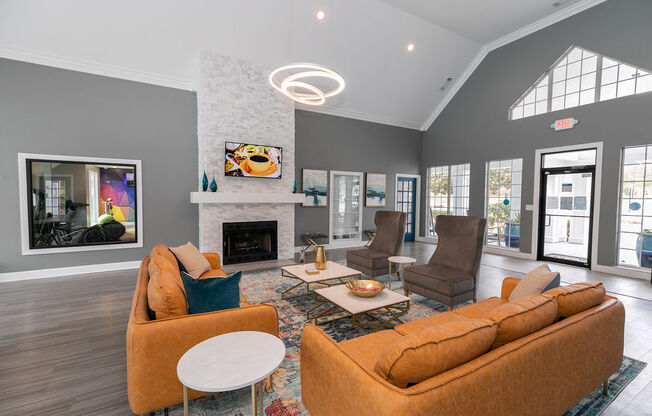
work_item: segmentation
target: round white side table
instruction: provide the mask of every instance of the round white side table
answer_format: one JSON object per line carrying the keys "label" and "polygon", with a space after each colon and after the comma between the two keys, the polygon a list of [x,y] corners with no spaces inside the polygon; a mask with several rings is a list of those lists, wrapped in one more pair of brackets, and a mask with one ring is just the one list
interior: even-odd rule
{"label": "round white side table", "polygon": [[206,340],[189,349],[180,359],[177,366],[177,377],[183,385],[184,409],[184,416],[188,416],[188,388],[204,392],[223,392],[251,386],[252,396],[252,415],[263,414],[263,393],[260,381],[268,377],[279,367],[283,360],[286,352],[283,342],[278,338],[267,333],[252,331],[241,331],[220,335]]}
{"label": "round white side table", "polygon": [[392,263],[397,264],[397,276],[400,281],[400,277],[399,270],[400,265],[410,264],[410,265],[416,263],[416,259],[410,257],[402,256],[392,256],[388,258],[389,264],[388,285],[388,289],[391,290],[392,272]]}

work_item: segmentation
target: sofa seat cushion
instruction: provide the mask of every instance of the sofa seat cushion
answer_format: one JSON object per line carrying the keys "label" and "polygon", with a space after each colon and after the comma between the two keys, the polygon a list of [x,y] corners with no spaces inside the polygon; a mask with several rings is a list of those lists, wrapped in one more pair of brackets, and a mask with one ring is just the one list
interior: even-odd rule
{"label": "sofa seat cushion", "polygon": [[544,293],[545,296],[556,299],[558,306],[558,318],[571,316],[597,305],[604,301],[606,292],[603,284],[596,282],[582,282],[564,286],[558,287]]}
{"label": "sofa seat cushion", "polygon": [[453,296],[470,291],[474,290],[474,280],[471,274],[448,268],[443,266],[426,264],[427,265],[419,265],[408,267],[404,269],[404,280],[416,285],[430,289],[447,296]]}
{"label": "sofa seat cushion", "polygon": [[416,320],[395,326],[393,330],[403,335],[407,335],[445,323],[457,321],[464,321],[470,319],[457,313],[448,311],[449,312],[438,313]]}
{"label": "sofa seat cushion", "polygon": [[469,361],[488,351],[492,345],[496,336],[496,325],[491,321],[479,319],[468,319],[444,323],[404,336],[385,349],[378,359],[374,369],[379,375],[389,382],[400,388],[404,388],[411,384],[415,384]]}
{"label": "sofa seat cushion", "polygon": [[347,251],[347,262],[351,262],[371,269],[388,269],[388,260],[389,254],[383,251],[369,248],[362,248],[364,249],[351,250]]}
{"label": "sofa seat cushion", "polygon": [[393,330],[385,330],[373,333],[349,340],[343,341],[338,344],[339,348],[352,358],[356,362],[364,368],[371,372],[374,372],[374,367],[381,353],[393,343],[402,338],[402,335]]}
{"label": "sofa seat cushion", "polygon": [[493,321],[498,325],[496,338],[491,348],[497,348],[510,342],[535,332],[551,324],[556,320],[557,314],[557,303],[554,298],[541,295],[532,295],[513,302],[508,302],[489,311],[483,317]]}
{"label": "sofa seat cushion", "polygon": [[150,259],[148,267],[149,279],[147,291],[148,303],[149,307],[155,314],[156,319],[187,315],[188,311],[186,296],[178,267],[175,258],[166,246],[159,244],[154,247],[150,254]]}
{"label": "sofa seat cushion", "polygon": [[490,311],[506,303],[504,299],[497,297],[492,297],[487,299],[455,309],[454,312],[469,318],[481,318],[487,314]]}
{"label": "sofa seat cushion", "polygon": [[227,275],[223,270],[219,269],[213,269],[215,270],[210,270],[202,274],[199,278],[200,279],[212,278],[217,277],[227,277]]}

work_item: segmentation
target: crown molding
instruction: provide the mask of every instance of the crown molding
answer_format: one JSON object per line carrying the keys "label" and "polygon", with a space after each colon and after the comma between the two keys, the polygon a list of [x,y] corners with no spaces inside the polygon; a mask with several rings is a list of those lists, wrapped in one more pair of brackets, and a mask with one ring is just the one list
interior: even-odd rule
{"label": "crown molding", "polygon": [[134,70],[84,60],[32,52],[0,45],[0,57],[63,69],[87,73],[109,77],[155,85],[172,88],[191,91],[195,90],[194,83],[192,80],[180,79],[160,74]]}
{"label": "crown molding", "polygon": [[529,35],[604,2],[608,0],[583,0],[559,11],[521,28],[489,43],[483,47],[450,89],[448,93],[442,100],[421,127],[423,131],[428,130],[437,118],[465,83],[471,75],[484,59],[490,52]]}
{"label": "crown molding", "polygon": [[296,104],[294,108],[298,109],[318,113],[342,117],[377,123],[387,125],[417,130],[421,128],[421,123],[417,122],[399,120],[388,117],[350,110],[326,105],[316,106],[309,106],[300,104]]}

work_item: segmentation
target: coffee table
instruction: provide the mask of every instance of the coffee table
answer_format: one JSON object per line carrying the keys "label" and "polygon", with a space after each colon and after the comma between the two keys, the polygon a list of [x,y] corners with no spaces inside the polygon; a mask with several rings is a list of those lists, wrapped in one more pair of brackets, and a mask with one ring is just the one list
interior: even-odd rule
{"label": "coffee table", "polygon": [[262,385],[260,381],[271,375],[280,365],[284,359],[286,350],[282,341],[278,338],[267,333],[252,331],[239,331],[225,334],[210,338],[196,345],[187,351],[180,359],[177,366],[177,376],[183,386],[184,408],[184,416],[188,416],[188,398],[187,387],[202,392],[221,392],[234,390],[251,385],[252,397],[252,415],[264,414]]}
{"label": "coffee table", "polygon": [[[314,263],[285,266],[281,268],[282,272],[282,276],[298,280],[296,285],[282,292],[282,299],[292,299],[314,293],[309,286],[312,284],[318,284],[324,286],[329,287],[335,284],[343,284],[347,282],[342,279],[353,278],[361,278],[361,272],[338,263],[327,260],[326,268],[317,274],[308,274],[305,272],[306,266],[314,266]],[[287,293],[305,284],[307,292],[292,296],[287,296]]]}
{"label": "coffee table", "polygon": [[[323,300],[317,306],[308,311],[308,320],[312,319],[315,325],[322,325],[351,316],[354,325],[371,327],[371,333],[384,328],[390,328],[394,326],[393,321],[397,321],[397,325],[404,322],[399,318],[409,312],[410,302],[409,298],[393,291],[385,289],[376,296],[367,298],[356,296],[344,285],[337,285],[326,288],[316,289],[315,293]],[[360,323],[357,318],[362,315],[366,315],[380,322],[376,325]],[[382,311],[389,313],[389,317],[385,319],[369,312]],[[320,319],[340,312],[344,312],[344,316],[319,321]],[[310,314],[327,304],[333,305],[311,317]]]}
{"label": "coffee table", "polygon": [[400,281],[400,273],[399,269],[400,265],[411,264],[416,263],[416,259],[411,257],[401,256],[393,256],[389,257],[388,256],[389,266],[388,283],[388,287],[391,291],[392,273],[392,266],[391,268],[392,263],[397,264],[396,273],[397,271],[397,276]]}

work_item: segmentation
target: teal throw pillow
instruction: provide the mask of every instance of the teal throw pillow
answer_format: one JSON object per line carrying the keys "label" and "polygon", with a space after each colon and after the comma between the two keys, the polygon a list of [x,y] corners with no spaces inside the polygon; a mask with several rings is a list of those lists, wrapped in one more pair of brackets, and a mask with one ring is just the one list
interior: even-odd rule
{"label": "teal throw pillow", "polygon": [[241,270],[229,276],[227,277],[216,277],[212,278],[196,279],[184,272],[181,272],[182,281],[185,289],[188,305],[189,314],[195,314],[237,308],[240,306],[240,293],[239,284],[242,274]]}

